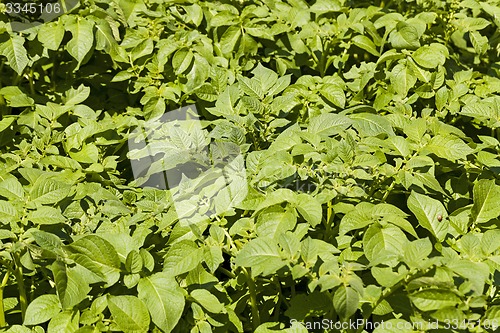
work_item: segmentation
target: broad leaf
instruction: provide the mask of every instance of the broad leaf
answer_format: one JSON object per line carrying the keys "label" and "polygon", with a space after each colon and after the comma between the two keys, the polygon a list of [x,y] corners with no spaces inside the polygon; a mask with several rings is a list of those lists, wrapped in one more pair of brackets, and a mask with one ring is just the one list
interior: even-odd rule
{"label": "broad leaf", "polygon": [[179,320],[183,312],[185,302],[183,293],[174,278],[165,273],[158,273],[141,279],[137,287],[139,300],[140,298],[147,307],[151,316],[152,322],[165,332],[171,332],[174,328]]}
{"label": "broad leaf", "polygon": [[145,304],[141,300],[134,296],[114,296],[108,295],[107,298],[108,306],[114,321],[121,330],[125,333],[141,333],[147,331],[150,323],[150,318],[148,310]]}
{"label": "broad leaf", "polygon": [[446,210],[442,203],[437,200],[416,192],[412,191],[407,203],[410,210],[416,217],[420,225],[431,232],[439,241],[443,241],[449,229],[449,222],[447,218],[448,215]]}
{"label": "broad leaf", "polygon": [[94,41],[93,26],[93,22],[88,20],[84,18],[77,17],[74,22],[66,26],[66,30],[71,32],[73,38],[67,43],[66,48],[70,55],[78,61],[80,64],[92,48]]}
{"label": "broad leaf", "polygon": [[410,299],[417,308],[423,311],[429,311],[442,309],[448,307],[455,306],[462,303],[461,299],[453,292],[449,290],[441,289],[425,289],[410,295]]}
{"label": "broad leaf", "polygon": [[120,276],[120,260],[116,250],[111,243],[96,235],[88,235],[79,239],[71,244],[67,248],[72,255],[71,256],[76,262],[104,279],[109,286],[117,282]]}
{"label": "broad leaf", "polygon": [[0,42],[0,54],[6,57],[9,63],[10,67],[16,71],[18,75],[21,75],[28,64],[29,60],[27,56],[27,51],[24,46],[25,38],[20,36],[16,34],[17,35],[10,36],[6,41],[2,40]]}
{"label": "broad leaf", "polygon": [[24,325],[35,325],[43,323],[49,320],[58,314],[61,310],[61,305],[57,296],[52,294],[46,294],[38,297],[31,302],[28,306],[25,317]]}
{"label": "broad leaf", "polygon": [[243,247],[238,253],[235,258],[235,264],[239,266],[249,267],[252,268],[252,274],[256,276],[260,274],[267,275],[277,270],[285,265],[285,263],[281,258],[280,250],[274,240],[263,237],[261,237],[252,240]]}
{"label": "broad leaf", "polygon": [[500,205],[498,204],[500,199],[500,186],[496,185],[494,180],[481,179],[474,185],[473,194],[474,203],[471,211],[473,220],[476,223],[484,223],[489,221],[500,216]]}

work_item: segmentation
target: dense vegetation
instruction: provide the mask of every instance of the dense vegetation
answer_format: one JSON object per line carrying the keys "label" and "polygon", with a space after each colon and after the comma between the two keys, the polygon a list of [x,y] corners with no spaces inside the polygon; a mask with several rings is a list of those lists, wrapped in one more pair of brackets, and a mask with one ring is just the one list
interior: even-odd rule
{"label": "dense vegetation", "polygon": [[[35,24],[37,15],[25,18],[25,25],[15,25],[23,18],[7,15],[7,0],[0,8],[0,322],[4,332],[269,332],[279,330],[287,332],[327,331],[332,332],[495,332],[500,322],[500,174],[500,59],[500,0],[455,0],[357,1],[337,0],[243,0],[239,1],[157,0],[85,0],[41,24]],[[152,174],[173,169],[190,161],[177,152],[215,147],[238,147],[234,160],[247,171],[243,178],[227,180],[237,200],[227,196],[215,182],[206,187],[212,199],[202,217],[185,224],[181,217],[196,213],[180,210],[171,189],[142,186]],[[149,126],[166,112],[190,105],[201,115],[196,130],[174,130],[155,138],[161,162],[135,178],[132,162],[148,154],[128,148],[139,128]],[[178,146],[161,146],[167,137]]]}

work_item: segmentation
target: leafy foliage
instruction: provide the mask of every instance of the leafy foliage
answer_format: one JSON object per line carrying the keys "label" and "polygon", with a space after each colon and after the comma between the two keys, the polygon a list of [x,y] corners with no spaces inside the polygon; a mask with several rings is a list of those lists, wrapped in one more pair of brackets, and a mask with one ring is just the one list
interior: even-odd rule
{"label": "leafy foliage", "polygon": [[[369,323],[392,323],[392,331],[494,332],[500,318],[499,278],[500,260],[500,190],[499,3],[495,0],[436,1],[256,0],[234,1],[82,0],[80,5],[47,23],[14,32],[0,10],[0,236],[1,244],[0,325],[5,332],[271,332],[306,332],[314,321],[362,321],[359,326],[328,330],[334,332],[369,332]],[[203,149],[211,143],[237,146],[244,158],[248,189],[235,188],[246,194],[232,209],[223,195],[214,198],[211,216],[193,226],[181,222],[172,191],[140,186],[148,179],[135,179],[130,160],[144,158],[144,151],[127,148],[137,129],[156,120],[167,111],[194,104],[202,116],[200,128],[194,133],[171,129],[167,132],[176,144]],[[161,136],[153,138],[157,156],[168,154]],[[390,328],[375,328],[373,332],[390,332]]]}

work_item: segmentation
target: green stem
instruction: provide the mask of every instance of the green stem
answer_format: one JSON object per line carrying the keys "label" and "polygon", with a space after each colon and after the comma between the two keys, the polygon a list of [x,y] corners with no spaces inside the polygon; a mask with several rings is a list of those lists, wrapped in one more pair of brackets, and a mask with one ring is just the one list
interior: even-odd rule
{"label": "green stem", "polygon": [[328,204],[327,213],[326,226],[326,239],[329,240],[331,236],[331,234],[332,228],[331,228],[333,221],[334,213],[332,205],[332,201],[329,201]]}
{"label": "green stem", "polygon": [[388,196],[393,189],[396,183],[395,180],[393,180],[388,188],[387,188],[385,193],[384,194],[383,198],[381,200],[382,203],[385,202]]}
{"label": "green stem", "polygon": [[328,40],[324,42],[323,49],[319,65],[320,76],[323,78],[325,74],[326,70],[326,63],[328,58],[329,48],[330,44]]}
{"label": "green stem", "polygon": [[7,109],[6,102],[3,96],[1,94],[0,97],[0,117],[3,118],[3,116],[7,115]]}
{"label": "green stem", "polygon": [[256,330],[257,328],[260,324],[260,315],[257,304],[257,299],[256,288],[255,283],[251,275],[251,273],[250,269],[243,268],[243,272],[244,272],[247,278],[247,282],[249,290],[250,298],[251,311],[252,315],[252,320],[253,330]]}
{"label": "green stem", "polygon": [[278,295],[278,300],[275,308],[274,317],[274,321],[278,322],[281,312],[280,310],[282,302],[283,302],[283,296],[280,282],[278,278],[277,278],[273,281],[277,287]]}
{"label": "green stem", "polygon": [[32,68],[30,68],[29,73],[29,82],[30,92],[33,98],[34,94],[35,95],[34,78],[34,72]]}
{"label": "green stem", "polygon": [[236,278],[235,274],[234,274],[228,270],[222,267],[218,267],[218,271],[219,270],[224,274],[230,278],[232,278],[230,279]]}
{"label": "green stem", "polygon": [[[3,96],[4,95],[0,95],[0,117],[2,117],[8,114],[7,109],[8,111],[7,107],[6,102]],[[0,64],[0,75],[3,75],[4,62],[2,61]],[[0,90],[2,87],[2,82],[0,79]]]}
{"label": "green stem", "polygon": [[382,39],[381,44],[379,50],[379,54],[382,55],[383,53],[384,47],[385,45],[390,32],[393,31],[391,30],[389,31],[387,28]]}
{"label": "green stem", "polygon": [[22,79],[25,72],[23,71],[24,72],[20,74],[22,75],[17,74],[13,80],[12,82],[12,86],[18,86],[20,83]]}
{"label": "green stem", "polygon": [[3,297],[3,292],[6,285],[7,285],[11,270],[9,267],[3,278],[0,287],[0,327],[5,327],[6,325],[5,314],[4,310]]}
{"label": "green stem", "polygon": [[15,267],[14,273],[18,287],[19,291],[19,299],[21,310],[22,318],[24,322],[25,319],[25,315],[28,303],[26,293],[23,276],[22,266],[20,261],[20,257],[19,253],[14,253],[13,255],[16,268]]}

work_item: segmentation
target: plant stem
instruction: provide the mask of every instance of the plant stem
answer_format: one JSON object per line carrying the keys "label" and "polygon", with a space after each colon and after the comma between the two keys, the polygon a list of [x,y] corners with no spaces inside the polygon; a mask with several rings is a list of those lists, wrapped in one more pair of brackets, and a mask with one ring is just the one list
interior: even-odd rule
{"label": "plant stem", "polygon": [[[0,95],[0,117],[2,117],[8,114],[7,109],[8,111],[7,107],[6,102],[3,96],[4,95]],[[0,75],[2,75],[4,66],[4,64],[3,60],[0,64]],[[2,88],[2,82],[0,79],[0,88]]]}
{"label": "plant stem", "polygon": [[281,314],[280,310],[282,302],[284,297],[283,296],[280,282],[278,278],[277,278],[273,281],[277,288],[278,294],[278,299],[277,303],[275,307],[274,317],[274,321],[279,321],[280,314]]}
{"label": "plant stem", "polygon": [[3,292],[6,285],[7,285],[11,270],[9,267],[3,278],[0,287],[0,327],[5,327],[6,325],[5,314],[4,310],[3,297]]}
{"label": "plant stem", "polygon": [[34,79],[34,73],[32,68],[30,68],[29,73],[29,82],[30,92],[32,96],[35,94]]}
{"label": "plant stem", "polygon": [[27,298],[26,293],[23,276],[22,266],[20,261],[20,257],[19,253],[13,253],[14,260],[15,264],[15,268],[14,273],[18,287],[19,291],[19,299],[21,310],[22,318],[24,322],[25,319],[25,315],[27,307]]}
{"label": "plant stem", "polygon": [[235,274],[234,274],[228,270],[222,267],[218,267],[218,271],[219,270],[224,274],[230,278],[232,279],[236,277]]}
{"label": "plant stem", "polygon": [[257,328],[260,324],[260,315],[257,304],[257,297],[255,283],[251,275],[251,273],[250,269],[243,268],[243,272],[244,272],[247,278],[247,282],[249,290],[250,297],[250,301],[252,317],[252,322],[253,330],[256,330]]}
{"label": "plant stem", "polygon": [[395,180],[393,180],[388,188],[387,188],[385,193],[384,194],[383,198],[381,200],[382,203],[385,202],[388,196],[393,189],[396,183]]}
{"label": "plant stem", "polygon": [[329,201],[328,204],[327,212],[326,225],[325,224],[326,230],[326,239],[329,240],[331,236],[332,226],[334,214],[333,208],[332,201]]}

